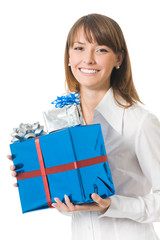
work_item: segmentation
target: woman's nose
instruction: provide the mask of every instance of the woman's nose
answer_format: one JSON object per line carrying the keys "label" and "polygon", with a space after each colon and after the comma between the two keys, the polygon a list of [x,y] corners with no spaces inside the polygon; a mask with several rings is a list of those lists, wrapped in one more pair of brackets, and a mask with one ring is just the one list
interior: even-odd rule
{"label": "woman's nose", "polygon": [[83,59],[84,63],[85,63],[89,65],[91,65],[95,64],[95,60],[94,53],[92,51],[88,51],[88,53],[87,51],[84,57],[84,61]]}

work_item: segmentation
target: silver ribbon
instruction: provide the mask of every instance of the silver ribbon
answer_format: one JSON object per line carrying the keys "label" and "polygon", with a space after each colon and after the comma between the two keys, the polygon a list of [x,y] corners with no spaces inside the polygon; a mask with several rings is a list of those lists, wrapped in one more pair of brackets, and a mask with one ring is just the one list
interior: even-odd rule
{"label": "silver ribbon", "polygon": [[38,123],[40,122],[35,122],[37,123],[29,124],[25,124],[21,123],[18,128],[13,128],[13,133],[11,133],[12,138],[11,142],[22,141],[26,140],[27,139],[32,138],[43,135],[44,134],[45,134],[43,130],[45,128]]}

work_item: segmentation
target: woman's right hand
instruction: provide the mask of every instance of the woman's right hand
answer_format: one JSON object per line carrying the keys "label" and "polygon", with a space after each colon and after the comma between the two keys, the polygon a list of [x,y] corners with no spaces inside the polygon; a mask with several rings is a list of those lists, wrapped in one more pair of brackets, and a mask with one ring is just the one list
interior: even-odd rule
{"label": "woman's right hand", "polygon": [[[14,177],[18,176],[17,175],[16,170],[15,172],[16,168],[13,164],[12,166],[11,164],[10,169],[12,171],[11,175]],[[7,158],[12,161],[13,161],[12,156],[13,155],[7,155]],[[14,187],[18,187],[17,183],[14,183],[13,185]]]}

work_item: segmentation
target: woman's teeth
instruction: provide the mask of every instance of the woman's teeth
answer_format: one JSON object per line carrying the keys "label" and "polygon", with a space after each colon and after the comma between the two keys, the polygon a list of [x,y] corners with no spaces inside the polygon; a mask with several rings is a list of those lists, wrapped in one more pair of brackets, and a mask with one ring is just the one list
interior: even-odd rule
{"label": "woman's teeth", "polygon": [[98,70],[84,69],[82,68],[79,70],[85,73],[94,73],[98,72]]}

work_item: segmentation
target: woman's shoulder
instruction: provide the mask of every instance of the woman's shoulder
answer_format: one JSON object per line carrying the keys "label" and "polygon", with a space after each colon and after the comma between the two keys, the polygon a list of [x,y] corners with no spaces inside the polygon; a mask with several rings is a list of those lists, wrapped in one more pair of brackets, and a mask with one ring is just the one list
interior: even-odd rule
{"label": "woman's shoulder", "polygon": [[160,123],[159,120],[156,115],[149,111],[146,107],[141,104],[137,103],[126,109],[125,110],[125,114],[128,121],[130,121],[134,122],[134,124],[140,127],[145,127],[145,129],[146,129],[153,125],[159,125],[160,127]]}
{"label": "woman's shoulder", "polygon": [[136,103],[134,104],[130,107],[126,108],[125,111],[126,113],[132,116],[133,115],[137,117],[137,118],[141,118],[149,114],[150,114],[149,110],[143,106],[143,105],[139,103]]}

